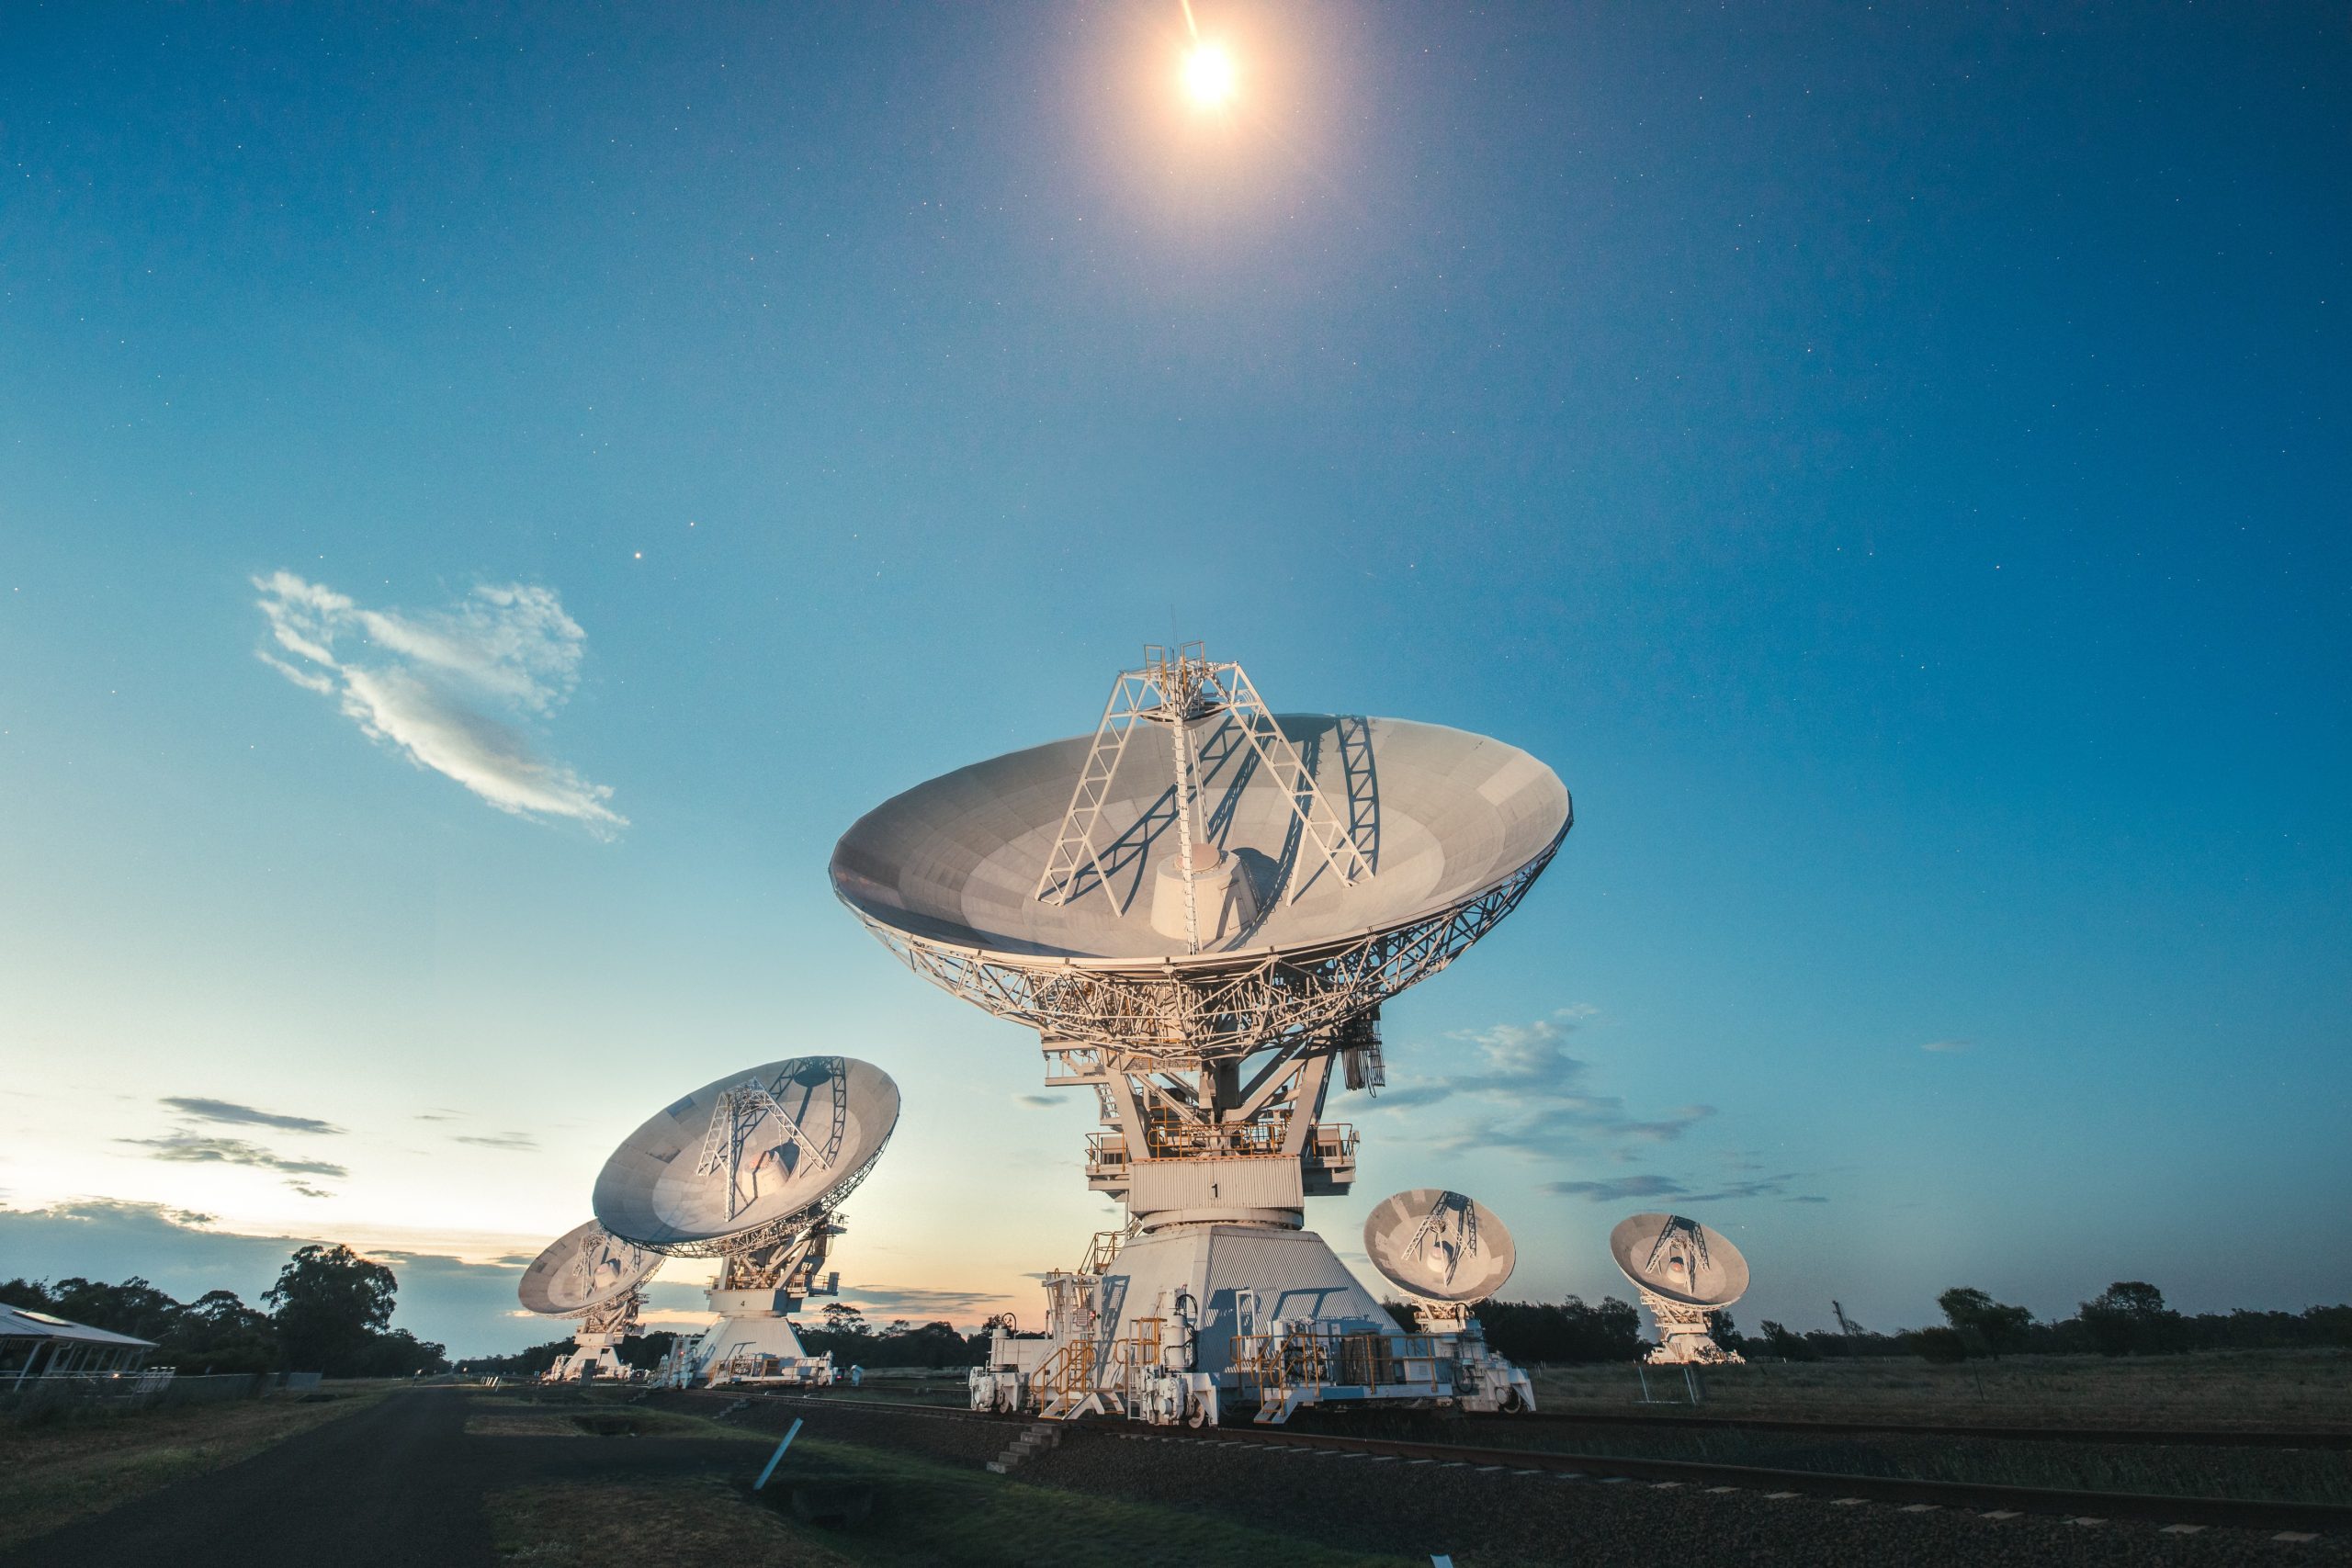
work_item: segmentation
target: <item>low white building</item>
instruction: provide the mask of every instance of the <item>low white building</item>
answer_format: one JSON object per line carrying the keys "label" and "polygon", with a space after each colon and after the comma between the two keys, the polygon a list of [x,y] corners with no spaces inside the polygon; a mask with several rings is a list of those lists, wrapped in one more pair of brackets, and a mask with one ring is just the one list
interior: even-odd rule
{"label": "low white building", "polygon": [[0,1304],[0,1382],[20,1384],[29,1378],[70,1375],[98,1376],[136,1372],[143,1368],[147,1356],[156,1348],[155,1342],[77,1324],[46,1313]]}

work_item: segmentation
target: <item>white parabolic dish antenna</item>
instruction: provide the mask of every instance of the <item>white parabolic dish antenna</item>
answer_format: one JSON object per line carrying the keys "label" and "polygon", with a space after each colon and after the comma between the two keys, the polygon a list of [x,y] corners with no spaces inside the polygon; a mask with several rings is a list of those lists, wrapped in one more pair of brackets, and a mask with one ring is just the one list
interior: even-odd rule
{"label": "white parabolic dish antenna", "polygon": [[1488,1299],[1507,1281],[1515,1266],[1515,1247],[1508,1230],[1491,1210],[1463,1194],[1437,1189],[1419,1189],[1395,1194],[1377,1204],[1365,1223],[1363,1236],[1366,1251],[1374,1267],[1393,1284],[1416,1296],[1445,1303],[1473,1303]]}
{"label": "white parabolic dish antenna", "polygon": [[1686,1217],[1654,1213],[1634,1215],[1620,1223],[1611,1234],[1611,1251],[1621,1270],[1640,1289],[1678,1305],[1713,1310],[1727,1306],[1744,1294],[1749,1280],[1749,1267],[1737,1247],[1713,1229]]}
{"label": "white parabolic dish antenna", "polygon": [[[1100,731],[983,761],[919,785],[867,813],[839,841],[831,869],[837,896],[917,972],[979,1006],[1057,1039],[1198,1061],[1245,1056],[1276,1040],[1335,1026],[1442,968],[1510,912],[1556,852],[1573,819],[1569,794],[1554,772],[1525,750],[1441,725],[1345,715],[1267,715],[1234,665],[1223,687],[1201,679],[1196,719],[1177,730],[1193,798],[1182,803],[1164,699],[1129,694],[1146,673],[1171,685],[1183,668],[1172,663],[1125,677]],[[1124,725],[1160,730],[1150,743],[1131,743]]]}
{"label": "white parabolic dish antenna", "polygon": [[659,1269],[662,1255],[616,1238],[593,1220],[581,1224],[545,1248],[525,1271],[517,1290],[522,1305],[533,1313],[559,1316],[579,1316],[626,1299]]}
{"label": "white parabolic dish antenna", "polygon": [[900,1092],[888,1075],[871,1064],[846,1057],[802,1057],[771,1063],[718,1079],[671,1105],[640,1126],[612,1154],[595,1182],[593,1208],[607,1231],[661,1254],[707,1257],[746,1252],[804,1230],[838,1206],[882,1153],[899,1116]]}

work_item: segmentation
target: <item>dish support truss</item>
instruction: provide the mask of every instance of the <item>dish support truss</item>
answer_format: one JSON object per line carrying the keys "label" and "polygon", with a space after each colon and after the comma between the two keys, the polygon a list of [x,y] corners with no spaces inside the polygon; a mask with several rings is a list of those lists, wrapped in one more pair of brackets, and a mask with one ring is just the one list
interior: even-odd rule
{"label": "dish support truss", "polygon": [[[1304,840],[1343,884],[1373,876],[1374,862],[1362,839],[1367,825],[1351,790],[1348,816],[1337,812],[1238,662],[1207,660],[1203,643],[1169,648],[1148,644],[1143,667],[1118,675],[1033,897],[1063,906],[1098,888],[1123,916],[1128,911],[1094,838],[1126,748],[1139,724],[1164,728],[1171,745],[1179,866],[1183,895],[1187,952],[1202,950],[1195,895],[1195,845],[1207,843],[1199,810],[1202,787],[1238,757],[1242,758],[1231,787],[1238,788],[1252,767],[1262,767],[1286,803]],[[1314,877],[1300,874],[1303,856],[1291,863],[1283,900],[1295,900]],[[1343,744],[1342,771],[1351,787],[1368,761],[1348,754]],[[1203,739],[1194,728],[1213,720],[1216,726]]]}
{"label": "dish support truss", "polygon": [[673,1257],[766,1259],[744,1265],[775,1272],[786,1254],[808,1246],[826,1226],[835,1235],[842,1229],[840,1208],[871,1173],[890,1141],[886,1137],[860,1169],[825,1192],[820,1201],[757,1226],[716,1237],[685,1242],[671,1242],[648,1248]]}
{"label": "dish support truss", "polygon": [[782,1292],[797,1299],[838,1293],[838,1271],[831,1272],[820,1285],[832,1238],[846,1232],[846,1222],[837,1212],[830,1212],[794,1235],[720,1255],[720,1271],[713,1288],[724,1291],[769,1291]]}
{"label": "dish support truss", "polygon": [[1335,1058],[1378,1060],[1376,1005],[1323,1035],[1294,1037],[1252,1056],[1175,1063],[1163,1056],[1046,1039],[1046,1086],[1091,1089],[1096,1098],[1102,1128],[1088,1138],[1087,1174],[1091,1187],[1125,1202],[1132,1225],[1148,1231],[1172,1224],[1224,1222],[1299,1226],[1306,1196],[1345,1194],[1353,1179],[1357,1137],[1351,1125],[1321,1121]]}
{"label": "dish support truss", "polygon": [[1265,949],[1167,963],[1156,973],[1142,972],[1132,960],[1061,958],[998,953],[910,935],[848,906],[868,930],[914,972],[973,1005],[1056,1040],[1097,1045],[1122,1055],[1159,1058],[1176,1066],[1249,1055],[1288,1041],[1325,1032],[1442,969],[1515,908],[1553,858],[1572,825],[1572,818],[1538,856],[1487,888],[1430,915],[1310,950]]}

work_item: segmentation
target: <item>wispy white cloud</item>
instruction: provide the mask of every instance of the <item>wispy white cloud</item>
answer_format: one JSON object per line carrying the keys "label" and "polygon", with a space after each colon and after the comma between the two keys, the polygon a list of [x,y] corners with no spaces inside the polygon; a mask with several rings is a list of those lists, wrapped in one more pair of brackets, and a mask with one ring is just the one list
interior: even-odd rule
{"label": "wispy white cloud", "polygon": [[344,1129],[319,1119],[264,1111],[238,1103],[202,1097],[174,1096],[162,1098],[158,1102],[196,1120],[232,1124],[264,1126],[287,1131],[322,1134],[340,1134]]}
{"label": "wispy white cloud", "polygon": [[119,1138],[117,1142],[152,1151],[148,1157],[177,1163],[228,1164],[270,1169],[292,1176],[346,1177],[349,1171],[341,1165],[319,1160],[289,1158],[245,1140],[205,1134],[184,1129],[153,1138]]}
{"label": "wispy white cloud", "polygon": [[[1596,1204],[1644,1198],[1675,1198],[1691,1204],[1713,1203],[1761,1197],[1784,1196],[1792,1184],[1803,1179],[1803,1173],[1790,1173],[1727,1183],[1713,1190],[1695,1191],[1683,1181],[1653,1173],[1602,1179],[1565,1179],[1544,1183],[1543,1190],[1555,1194],[1582,1197]],[[1818,1204],[1829,1201],[1826,1197],[1809,1195],[1789,1198],[1792,1201]]]}
{"label": "wispy white cloud", "polygon": [[1454,1103],[1464,1111],[1433,1140],[1447,1153],[1498,1147],[1545,1157],[1580,1151],[1596,1143],[1623,1145],[1672,1143],[1695,1124],[1716,1113],[1710,1105],[1685,1105],[1658,1115],[1638,1116],[1629,1111],[1623,1098],[1592,1092],[1590,1064],[1566,1054],[1564,1043],[1579,1020],[1592,1016],[1589,1007],[1568,1009],[1530,1023],[1502,1025],[1450,1037],[1471,1049],[1473,1059],[1442,1077],[1412,1077],[1380,1093],[1378,1105],[1392,1109]]}
{"label": "wispy white cloud", "polygon": [[974,1314],[999,1303],[1002,1298],[986,1292],[933,1289],[903,1289],[859,1288],[844,1285],[839,1299],[846,1305],[857,1307],[875,1327],[895,1316],[938,1318]]}
{"label": "wispy white cloud", "polygon": [[1582,1196],[1596,1203],[1620,1201],[1629,1199],[1660,1196],[1679,1196],[1687,1194],[1688,1190],[1683,1183],[1659,1175],[1642,1174],[1617,1179],[1561,1180],[1544,1183],[1544,1190],[1558,1194]]}
{"label": "wispy white cloud", "polygon": [[535,585],[482,586],[447,609],[423,613],[368,609],[342,593],[283,570],[254,580],[274,646],[258,651],[261,660],[300,687],[338,699],[341,709],[370,737],[390,744],[416,763],[451,778],[498,809],[517,815],[570,818],[606,837],[628,823],[608,805],[612,791],[537,753],[526,727],[558,711],[575,688],[586,636],[551,590]]}
{"label": "wispy white cloud", "polygon": [[458,1143],[492,1149],[514,1151],[536,1150],[538,1146],[533,1137],[522,1133],[507,1133],[492,1134],[458,1134],[452,1140]]}

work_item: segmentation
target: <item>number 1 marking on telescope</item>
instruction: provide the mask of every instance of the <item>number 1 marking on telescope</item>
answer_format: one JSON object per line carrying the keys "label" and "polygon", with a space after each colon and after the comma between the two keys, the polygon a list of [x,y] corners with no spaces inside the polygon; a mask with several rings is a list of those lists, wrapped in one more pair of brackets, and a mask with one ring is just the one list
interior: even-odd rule
{"label": "number 1 marking on telescope", "polygon": [[766,1465],[753,1489],[762,1491],[768,1483],[793,1439],[802,1426],[802,1418],[795,1418]]}

